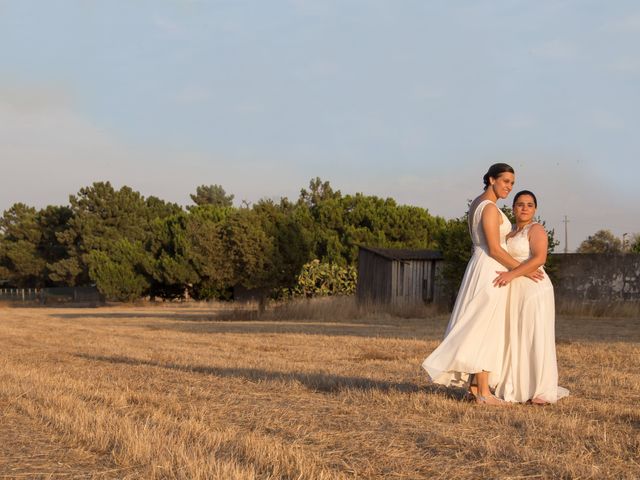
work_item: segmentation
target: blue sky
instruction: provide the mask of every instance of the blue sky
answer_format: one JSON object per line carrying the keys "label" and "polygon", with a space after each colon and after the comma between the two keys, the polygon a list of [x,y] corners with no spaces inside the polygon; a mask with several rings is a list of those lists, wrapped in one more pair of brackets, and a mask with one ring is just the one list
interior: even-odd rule
{"label": "blue sky", "polygon": [[105,180],[185,205],[197,185],[217,183],[241,200],[296,196],[317,175],[345,193],[363,192],[396,199],[448,218],[463,215],[467,200],[480,193],[482,176],[490,164],[501,160],[515,166],[517,187],[532,189],[540,198],[539,213],[564,241],[563,216],[569,216],[569,249],[602,227],[618,234],[640,232],[640,124],[640,3],[629,1],[511,1],[341,0],[217,0],[58,1],[0,0],[0,157],[1,167],[0,211],[19,201],[35,206],[67,203],[68,196],[94,181]]}

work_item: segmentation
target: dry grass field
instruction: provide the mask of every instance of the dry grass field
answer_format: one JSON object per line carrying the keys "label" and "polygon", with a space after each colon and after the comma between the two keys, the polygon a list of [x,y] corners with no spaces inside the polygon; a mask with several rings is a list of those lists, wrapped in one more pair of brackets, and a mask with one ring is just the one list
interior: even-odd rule
{"label": "dry grass field", "polygon": [[108,479],[277,479],[568,478],[640,478],[640,318],[557,318],[558,353],[561,383],[572,391],[570,397],[553,406],[486,407],[465,402],[459,393],[429,386],[419,364],[441,339],[447,318],[433,315],[423,318],[401,318],[382,312],[358,316],[346,300],[330,308],[320,304],[268,314],[256,321],[251,315],[214,309],[210,306],[109,307],[93,309],[0,308],[0,478],[57,479],[85,478]]}

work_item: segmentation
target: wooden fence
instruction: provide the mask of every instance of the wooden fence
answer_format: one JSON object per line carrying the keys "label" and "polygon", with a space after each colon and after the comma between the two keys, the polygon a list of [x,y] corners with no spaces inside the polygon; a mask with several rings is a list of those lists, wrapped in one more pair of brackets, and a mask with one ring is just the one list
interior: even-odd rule
{"label": "wooden fence", "polygon": [[44,304],[77,303],[87,303],[92,305],[103,304],[105,301],[104,296],[94,287],[67,287],[35,288],[0,288],[0,301],[14,303],[35,303]]}
{"label": "wooden fence", "polygon": [[0,300],[9,301],[20,301],[22,302],[38,300],[42,294],[43,289],[29,288],[0,288]]}

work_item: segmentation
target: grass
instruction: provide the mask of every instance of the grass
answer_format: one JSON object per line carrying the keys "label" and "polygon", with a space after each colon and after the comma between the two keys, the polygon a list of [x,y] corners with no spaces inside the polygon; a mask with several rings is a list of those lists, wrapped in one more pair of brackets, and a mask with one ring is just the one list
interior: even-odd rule
{"label": "grass", "polygon": [[229,308],[194,304],[88,309],[2,308],[0,316],[0,478],[356,479],[483,478],[640,478],[640,318],[558,317],[557,326],[560,383],[571,390],[571,396],[548,408],[519,405],[503,408],[482,407],[462,401],[461,393],[429,386],[419,366],[423,359],[441,340],[447,316],[400,318],[397,311],[365,311],[344,300],[274,307],[257,320]]}
{"label": "grass", "polygon": [[588,301],[584,300],[578,301],[570,301],[566,300],[557,302],[556,308],[558,313],[572,316],[593,317],[640,317],[640,302],[636,301]]}

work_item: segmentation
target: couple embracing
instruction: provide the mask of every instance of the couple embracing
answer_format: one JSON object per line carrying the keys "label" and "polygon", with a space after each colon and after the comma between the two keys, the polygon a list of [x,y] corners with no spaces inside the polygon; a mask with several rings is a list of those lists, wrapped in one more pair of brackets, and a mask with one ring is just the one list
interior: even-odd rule
{"label": "couple embracing", "polygon": [[484,177],[484,192],[470,204],[468,219],[473,246],[473,254],[467,266],[443,341],[421,364],[433,382],[447,386],[466,387],[471,397],[478,403],[490,405],[503,405],[509,402],[544,404],[553,403],[570,393],[565,388],[559,387],[555,346],[555,311],[553,287],[543,268],[547,255],[548,238],[543,226],[534,220],[537,204],[536,196],[527,190],[516,193],[513,202],[513,212],[517,221],[514,227],[496,204],[497,200],[506,198],[514,187],[515,176],[513,168],[505,163],[491,165]]}

